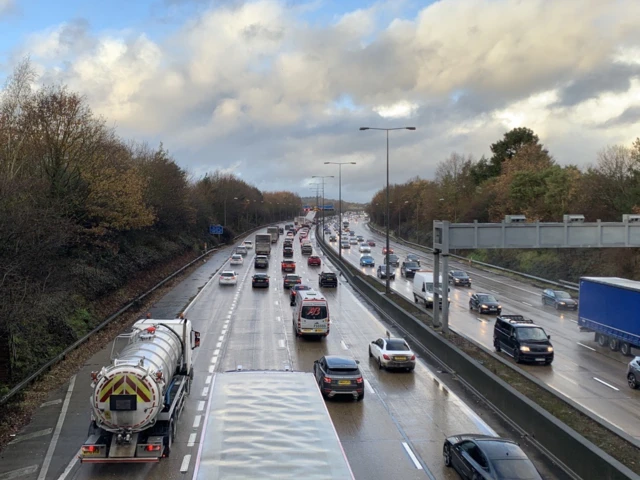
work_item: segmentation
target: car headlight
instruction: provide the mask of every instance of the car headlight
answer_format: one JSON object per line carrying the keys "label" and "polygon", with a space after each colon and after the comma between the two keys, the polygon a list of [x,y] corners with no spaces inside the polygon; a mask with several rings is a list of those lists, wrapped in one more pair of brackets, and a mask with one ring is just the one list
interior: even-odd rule
{"label": "car headlight", "polygon": [[483,305],[482,303],[481,308],[488,308],[488,306],[484,304]]}
{"label": "car headlight", "polygon": [[548,346],[547,348],[547,352],[552,352],[554,351],[552,346]]}
{"label": "car headlight", "polygon": [[497,307],[498,309],[502,309],[501,305],[498,305]]}
{"label": "car headlight", "polygon": [[530,351],[530,347],[526,346],[521,346],[520,349],[520,351],[524,352],[528,352]]}
{"label": "car headlight", "polygon": [[566,305],[566,303],[564,302],[560,302],[560,305]]}

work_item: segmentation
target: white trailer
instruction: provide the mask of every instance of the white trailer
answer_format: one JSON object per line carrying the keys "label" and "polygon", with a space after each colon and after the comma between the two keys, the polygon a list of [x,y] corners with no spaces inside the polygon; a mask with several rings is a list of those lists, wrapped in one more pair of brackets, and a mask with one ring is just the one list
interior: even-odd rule
{"label": "white trailer", "polygon": [[277,243],[277,242],[279,238],[279,229],[276,225],[275,227],[269,227],[268,226],[267,231],[271,236],[271,243]]}
{"label": "white trailer", "polygon": [[193,480],[238,479],[256,479],[355,480],[313,373],[284,371],[232,371],[215,374],[211,384],[205,418],[193,474]]}
{"label": "white trailer", "polygon": [[271,243],[272,237],[270,233],[261,233],[255,235],[254,250],[256,255],[263,255],[270,256],[271,250]]}

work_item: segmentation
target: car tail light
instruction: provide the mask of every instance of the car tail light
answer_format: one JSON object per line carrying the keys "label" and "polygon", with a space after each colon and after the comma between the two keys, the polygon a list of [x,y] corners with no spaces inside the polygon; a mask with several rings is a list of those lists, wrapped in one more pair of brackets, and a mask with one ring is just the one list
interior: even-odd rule
{"label": "car tail light", "polygon": [[323,381],[325,382],[323,383],[331,383],[332,381],[333,380],[329,377],[324,377]]}
{"label": "car tail light", "polygon": [[414,355],[412,355],[411,360],[416,360],[416,356]]}
{"label": "car tail light", "polygon": [[390,358],[387,354],[383,354],[383,358],[386,360],[390,360]]}
{"label": "car tail light", "polygon": [[363,383],[363,379],[362,377],[358,377],[356,380],[357,385],[358,384],[362,384]]}
{"label": "car tail light", "polygon": [[148,452],[156,451],[160,451],[161,447],[160,445],[147,445],[144,449]]}
{"label": "car tail light", "polygon": [[92,445],[90,446],[82,446],[81,450],[82,450],[83,453],[93,453],[97,451],[98,451],[98,447]]}

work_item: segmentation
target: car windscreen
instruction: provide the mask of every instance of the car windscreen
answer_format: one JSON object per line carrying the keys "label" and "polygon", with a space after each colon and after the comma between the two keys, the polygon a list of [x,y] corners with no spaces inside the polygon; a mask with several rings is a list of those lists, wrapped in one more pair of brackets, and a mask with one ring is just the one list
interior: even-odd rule
{"label": "car windscreen", "polygon": [[371,256],[364,256],[363,255],[362,260],[373,260],[373,257]]}
{"label": "car windscreen", "polygon": [[571,297],[567,292],[561,291],[555,291],[555,294],[556,298],[563,299],[571,299]]}
{"label": "car windscreen", "polygon": [[466,278],[467,276],[468,275],[464,272],[460,271],[456,271],[452,272],[452,275],[456,277],[462,278]]}
{"label": "car windscreen", "polygon": [[390,254],[389,256],[389,260],[392,261],[396,261],[398,260],[398,256],[394,254]]}
{"label": "car windscreen", "polygon": [[516,335],[519,340],[528,341],[543,341],[548,340],[547,336],[543,329],[538,327],[521,327],[516,329]]}
{"label": "car windscreen", "polygon": [[419,265],[417,263],[413,262],[408,262],[406,263],[405,264],[405,268],[419,268]]}
{"label": "car windscreen", "polygon": [[531,479],[537,479],[541,478],[531,461],[527,459],[500,459],[492,461],[495,470],[498,475],[498,478],[508,478]]}
{"label": "car windscreen", "polygon": [[301,317],[306,319],[315,320],[323,319],[327,318],[327,310],[326,306],[303,306],[301,312]]}
{"label": "car windscreen", "polygon": [[401,340],[388,340],[386,349],[388,350],[395,351],[409,351],[409,349],[405,342]]}
{"label": "car windscreen", "polygon": [[495,297],[491,295],[482,295],[478,297],[481,302],[493,303],[497,303],[497,301]]}

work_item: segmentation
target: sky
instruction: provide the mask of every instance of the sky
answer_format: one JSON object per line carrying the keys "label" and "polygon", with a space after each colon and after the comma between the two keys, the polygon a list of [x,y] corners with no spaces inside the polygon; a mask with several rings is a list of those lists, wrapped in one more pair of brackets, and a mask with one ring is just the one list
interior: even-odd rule
{"label": "sky", "polygon": [[339,167],[324,162],[357,162],[342,168],[342,199],[367,203],[386,183],[386,132],[360,131],[359,127],[393,128],[411,126],[417,130],[390,131],[389,169],[390,183],[403,183],[416,176],[432,180],[437,165],[454,152],[478,158],[491,155],[490,146],[515,126],[532,128],[559,164],[585,166],[595,163],[599,151],[610,144],[630,145],[640,132],[640,0],[395,0],[374,2],[353,0],[151,0],[92,2],[77,0],[0,0],[0,82],[27,54],[39,75],[38,84],[62,83],[85,96],[93,111],[106,119],[122,137],[164,146],[194,178],[216,170],[232,173],[264,191],[290,190],[305,196],[315,195],[314,176],[335,176],[325,179],[325,197],[337,198]]}

